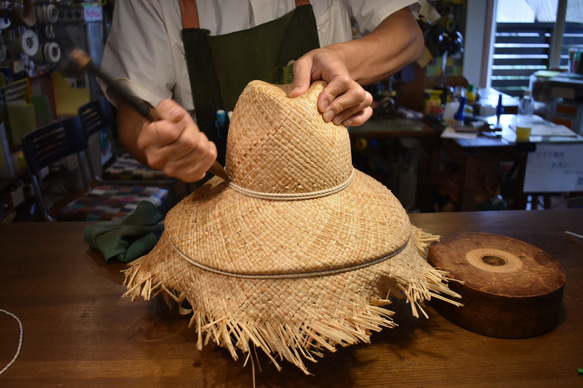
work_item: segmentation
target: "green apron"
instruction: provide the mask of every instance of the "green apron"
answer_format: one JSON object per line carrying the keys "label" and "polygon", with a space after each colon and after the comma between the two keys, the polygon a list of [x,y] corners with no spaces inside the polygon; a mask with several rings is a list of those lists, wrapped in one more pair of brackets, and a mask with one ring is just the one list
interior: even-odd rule
{"label": "green apron", "polygon": [[307,52],[319,47],[317,27],[312,8],[308,1],[296,0],[296,8],[278,19],[244,30],[218,36],[211,36],[209,30],[199,28],[198,14],[195,0],[180,0],[183,25],[182,36],[198,126],[218,148],[218,160],[221,164],[225,163],[227,128],[217,128],[217,110],[232,111],[240,95],[247,83],[253,80],[263,80],[267,82],[281,84],[293,82],[292,68],[288,65],[291,60],[297,59]]}

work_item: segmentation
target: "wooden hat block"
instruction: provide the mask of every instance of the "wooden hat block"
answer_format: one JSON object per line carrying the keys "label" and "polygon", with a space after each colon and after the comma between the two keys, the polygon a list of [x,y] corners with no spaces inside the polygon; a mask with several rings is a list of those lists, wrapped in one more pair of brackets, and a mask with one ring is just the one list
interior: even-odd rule
{"label": "wooden hat block", "polygon": [[481,233],[463,233],[445,237],[430,246],[428,260],[434,267],[447,271],[454,280],[450,284],[450,288],[462,295],[463,308],[436,301],[431,303],[435,309],[447,319],[466,329],[482,335],[501,338],[525,338],[537,336],[552,330],[557,323],[561,306],[561,302],[566,275],[558,262],[545,252],[534,246],[519,240],[500,235]]}

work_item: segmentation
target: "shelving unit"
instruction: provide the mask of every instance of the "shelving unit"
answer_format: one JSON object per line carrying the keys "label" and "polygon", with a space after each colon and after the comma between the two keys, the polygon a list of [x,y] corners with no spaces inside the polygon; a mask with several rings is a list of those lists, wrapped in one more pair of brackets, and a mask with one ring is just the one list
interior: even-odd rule
{"label": "shelving unit", "polygon": [[0,148],[0,222],[9,222],[13,219],[31,218],[30,209],[34,207],[34,195],[29,188],[26,168],[21,168],[19,160],[23,159],[20,146],[22,136],[32,130],[64,117],[76,114],[78,107],[85,101],[79,98],[82,94],[87,101],[101,94],[93,75],[79,75],[77,81],[71,74],[63,75],[57,68],[62,54],[73,44],[89,53],[96,62],[100,62],[104,43],[104,10],[111,6],[102,6],[102,1],[67,2],[37,1],[5,1],[0,15],[4,21],[0,43]]}

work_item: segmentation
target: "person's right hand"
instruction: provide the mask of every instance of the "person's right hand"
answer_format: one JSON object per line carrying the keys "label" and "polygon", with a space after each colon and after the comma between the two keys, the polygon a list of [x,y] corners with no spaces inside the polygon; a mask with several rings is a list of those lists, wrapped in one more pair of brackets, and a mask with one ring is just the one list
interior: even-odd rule
{"label": "person's right hand", "polygon": [[148,165],[152,168],[163,171],[166,175],[180,179],[186,182],[193,182],[203,179],[207,171],[217,158],[217,150],[215,144],[208,140],[207,136],[200,130],[186,110],[173,100],[165,99],[158,104],[156,110],[162,119],[154,122],[146,121],[142,127],[137,139],[137,147],[144,155]]}

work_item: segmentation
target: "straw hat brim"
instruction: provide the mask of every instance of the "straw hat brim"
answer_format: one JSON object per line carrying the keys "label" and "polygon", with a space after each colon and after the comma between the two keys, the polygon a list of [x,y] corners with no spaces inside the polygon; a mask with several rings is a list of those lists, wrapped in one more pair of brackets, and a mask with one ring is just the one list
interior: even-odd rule
{"label": "straw hat brim", "polygon": [[230,350],[233,357],[237,358],[237,349],[247,354],[253,346],[263,350],[278,368],[278,356],[291,362],[308,374],[304,359],[312,360],[324,350],[334,351],[336,345],[344,346],[360,342],[368,342],[371,332],[394,325],[391,311],[381,306],[389,304],[389,294],[404,294],[411,304],[415,316],[423,302],[440,293],[455,296],[447,287],[445,274],[431,267],[426,261],[426,246],[437,238],[424,233],[410,224],[408,216],[398,201],[385,186],[356,169],[353,180],[343,191],[319,198],[290,201],[259,199],[240,193],[218,178],[212,179],[173,208],[167,216],[165,233],[152,252],[132,264],[126,273],[127,296],[149,299],[160,292],[180,303],[188,301],[192,308],[185,313],[193,313],[191,323],[196,326],[199,337],[198,346],[211,341]]}

